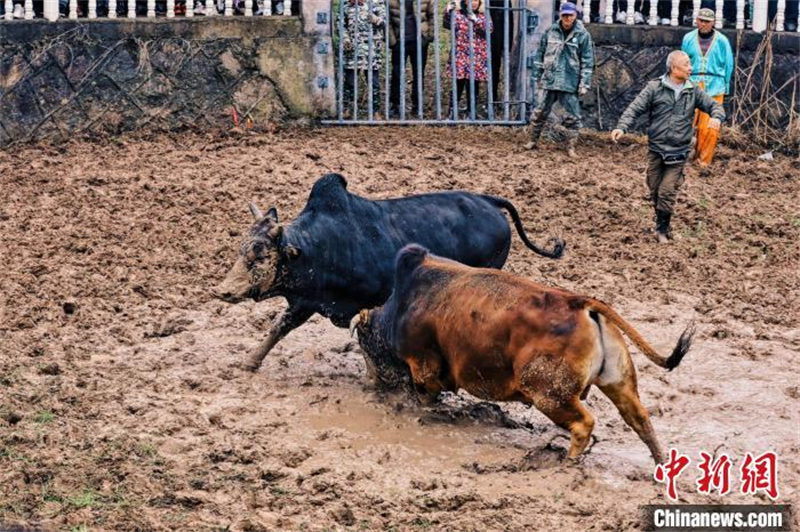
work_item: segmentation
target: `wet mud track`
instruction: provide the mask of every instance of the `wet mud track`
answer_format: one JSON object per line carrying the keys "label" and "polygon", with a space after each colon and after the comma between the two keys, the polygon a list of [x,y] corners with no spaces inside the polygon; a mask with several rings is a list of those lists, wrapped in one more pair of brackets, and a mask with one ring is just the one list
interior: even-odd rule
{"label": "wet mud track", "polygon": [[[317,316],[279,343],[256,375],[238,369],[284,303],[278,300],[230,305],[210,298],[209,288],[223,277],[250,222],[247,201],[276,206],[283,221],[298,214],[314,181],[326,171],[342,172],[354,192],[376,199],[442,189],[465,189],[508,197],[516,204],[531,238],[539,242],[554,234],[567,240],[567,256],[558,262],[532,255],[514,235],[507,270],[610,302],[658,349],[669,350],[689,319],[698,320],[697,342],[677,371],[665,372],[634,351],[641,394],[662,444],[697,458],[700,451],[728,452],[736,462],[747,452],[777,451],[780,465],[780,501],[797,503],[800,477],[800,392],[797,379],[800,170],[797,161],[779,156],[772,163],[722,147],[710,174],[689,170],[673,227],[680,240],[658,247],[644,231],[651,224],[643,178],[645,147],[637,142],[612,147],[601,137],[586,138],[575,162],[550,145],[535,153],[523,152],[524,132],[507,129],[322,129],[259,135],[125,137],[95,144],[79,141],[0,152],[0,246],[4,270],[0,282],[0,524],[59,530],[285,530],[630,530],[639,527],[638,506],[663,501],[663,487],[654,483],[648,451],[597,389],[586,400],[597,419],[595,443],[579,465],[563,466],[564,434],[536,411],[513,403],[490,408],[464,396],[446,396],[444,404],[428,409],[377,394],[366,382],[362,354],[347,333]],[[720,498],[695,493],[696,469],[679,478],[682,502],[767,503],[765,497],[735,494]]]}

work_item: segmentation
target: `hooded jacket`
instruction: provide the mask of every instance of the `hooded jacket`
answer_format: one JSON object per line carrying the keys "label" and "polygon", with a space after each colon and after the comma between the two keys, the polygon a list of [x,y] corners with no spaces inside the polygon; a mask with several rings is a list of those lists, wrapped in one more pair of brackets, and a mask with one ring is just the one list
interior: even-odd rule
{"label": "hooded jacket", "polygon": [[541,82],[540,88],[547,90],[555,90],[576,93],[580,87],[590,88],[594,66],[593,43],[591,36],[581,21],[577,19],[570,33],[566,36],[561,27],[560,22],[556,22],[547,29],[541,38],[539,47],[535,56],[533,72],[534,79]]}

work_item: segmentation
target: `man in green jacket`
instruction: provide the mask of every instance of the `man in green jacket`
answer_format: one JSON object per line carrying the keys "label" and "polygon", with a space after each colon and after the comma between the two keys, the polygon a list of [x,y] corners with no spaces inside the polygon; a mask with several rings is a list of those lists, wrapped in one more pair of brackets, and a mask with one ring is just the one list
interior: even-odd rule
{"label": "man in green jacket", "polygon": [[591,36],[581,21],[577,20],[577,6],[571,2],[563,2],[560,8],[560,20],[548,28],[542,36],[534,61],[533,76],[544,93],[532,115],[531,141],[526,145],[526,149],[535,149],[553,104],[558,101],[567,113],[562,125],[568,130],[567,151],[571,157],[575,157],[575,149],[581,124],[581,112],[579,98],[588,92],[594,67],[593,44]]}
{"label": "man in green jacket", "polygon": [[611,135],[614,142],[630,129],[639,115],[645,115],[650,119],[647,130],[649,150],[646,177],[655,211],[655,232],[658,242],[665,243],[671,238],[670,223],[678,190],[684,181],[683,172],[692,141],[695,110],[699,109],[711,116],[709,128],[719,129],[721,121],[725,119],[725,113],[722,106],[689,80],[691,73],[691,61],[687,54],[681,51],[672,51],[666,59],[667,73],[659,79],[650,81],[623,113]]}

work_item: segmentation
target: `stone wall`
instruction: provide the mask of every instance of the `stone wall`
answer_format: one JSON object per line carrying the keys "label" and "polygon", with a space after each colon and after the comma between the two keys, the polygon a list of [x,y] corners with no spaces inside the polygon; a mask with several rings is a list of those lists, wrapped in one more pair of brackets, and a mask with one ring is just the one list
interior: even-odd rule
{"label": "stone wall", "polygon": [[[13,21],[0,23],[0,145],[44,138],[56,139],[80,133],[116,132],[140,129],[231,128],[237,119],[240,126],[260,128],[272,122],[328,117],[335,106],[334,56],[330,35],[330,0],[305,0],[298,8],[299,16],[129,20]],[[586,126],[609,130],[646,81],[662,74],[667,53],[679,47],[686,28],[590,24],[595,43],[597,65],[592,92],[584,98],[584,117]],[[778,86],[800,73],[800,35],[784,33],[772,35],[773,68],[772,84]],[[750,66],[762,36],[752,32],[725,31],[737,51],[740,67]],[[788,84],[779,96],[790,103],[794,84]]]}
{"label": "stone wall", "polygon": [[107,20],[46,22],[42,21],[17,21],[0,23],[0,145],[8,142],[62,137],[79,133],[114,132],[137,129],[228,128],[237,120],[242,127],[260,127],[270,122],[313,117],[330,111],[333,91],[318,80],[333,73],[330,55],[319,57],[315,52],[319,41],[327,39],[327,33],[304,30],[302,17],[275,17],[231,18],[217,17],[173,20]]}
{"label": "stone wall", "polygon": [[[665,72],[665,60],[670,51],[680,49],[682,38],[689,30],[685,28],[591,24],[589,28],[595,43],[596,66],[592,92],[584,98],[584,122],[587,127],[611,130],[628,104],[632,101],[647,81],[660,76]],[[800,114],[800,79],[796,78],[800,70],[800,35],[787,33],[772,34],[772,65],[771,79],[774,89],[781,87],[793,78],[797,79],[795,107]],[[736,55],[738,50],[738,67],[748,69],[753,63],[764,35],[749,31],[724,30]],[[790,82],[778,95],[786,105],[791,105],[794,84]],[[741,73],[732,80],[733,88],[741,90],[742,77]],[[729,99],[726,103],[726,109],[730,115],[731,103]],[[757,71],[755,77],[760,80],[761,71]],[[788,123],[788,115],[784,117]]]}

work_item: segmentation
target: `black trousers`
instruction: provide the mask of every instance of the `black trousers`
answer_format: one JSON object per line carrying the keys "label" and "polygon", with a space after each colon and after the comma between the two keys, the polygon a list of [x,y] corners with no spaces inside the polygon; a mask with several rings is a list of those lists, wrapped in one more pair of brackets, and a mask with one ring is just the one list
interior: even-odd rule
{"label": "black trousers", "polygon": [[[502,100],[502,96],[498,94],[498,87],[504,69],[502,64],[504,52],[504,33],[508,30],[509,40],[509,48],[508,53],[509,65],[511,65],[511,56],[514,37],[514,12],[509,12],[508,22],[510,27],[506,30],[505,25],[505,19],[503,9],[490,9],[490,17],[492,22],[491,45],[492,95],[495,102]],[[493,8],[504,8],[504,0],[490,0],[489,4]],[[513,3],[509,0],[509,7],[513,7]],[[509,95],[513,93],[513,87],[511,87]]]}
{"label": "black trousers", "polygon": [[394,111],[399,112],[400,94],[400,77],[401,69],[405,67],[407,61],[410,57],[412,69],[412,78],[413,82],[411,90],[412,96],[412,108],[411,112],[414,113],[420,108],[420,100],[424,103],[424,88],[423,94],[419,94],[418,87],[418,77],[421,72],[421,78],[424,86],[425,69],[427,63],[428,49],[429,43],[423,39],[421,50],[422,60],[421,67],[418,71],[417,62],[417,41],[405,41],[404,48],[405,57],[400,58],[400,42],[391,48],[392,68],[392,73],[390,89],[390,105]]}
{"label": "black trousers", "polygon": [[[462,95],[466,92],[466,99],[467,113],[469,113],[470,97],[470,79],[456,79],[457,97],[457,103],[461,103]],[[475,87],[476,107],[477,105],[478,95],[481,89],[485,84],[485,82],[475,81]],[[454,106],[451,101],[451,113]],[[465,119],[465,116],[460,117]]]}

